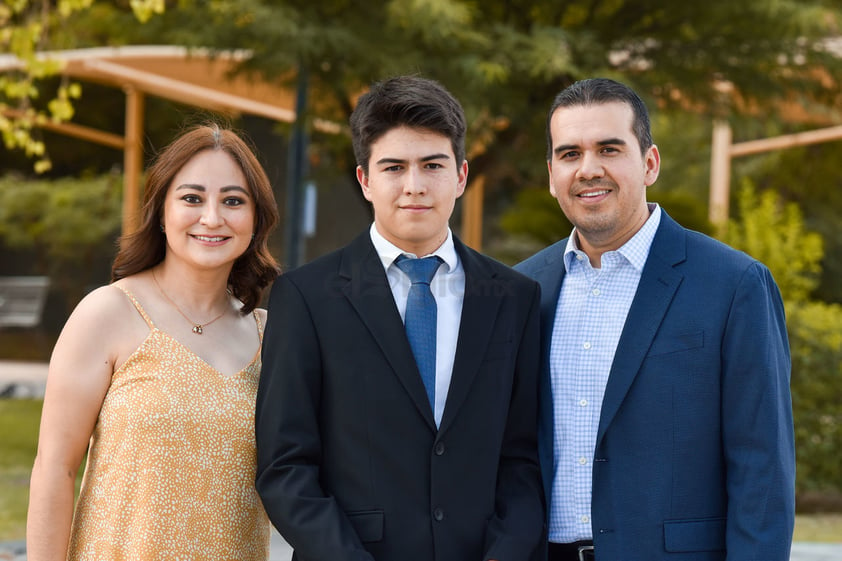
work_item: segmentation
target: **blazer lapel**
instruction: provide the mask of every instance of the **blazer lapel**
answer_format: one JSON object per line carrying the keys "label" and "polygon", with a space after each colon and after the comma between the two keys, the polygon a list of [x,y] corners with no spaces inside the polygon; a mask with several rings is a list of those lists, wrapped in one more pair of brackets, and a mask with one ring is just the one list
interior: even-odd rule
{"label": "blazer lapel", "polygon": [[410,346],[382,264],[367,230],[344,249],[339,270],[339,276],[347,281],[341,289],[378,345],[380,349],[421,414],[434,431],[435,423],[427,395]]}
{"label": "blazer lapel", "polygon": [[563,257],[568,237],[547,248],[545,261],[533,269],[524,271],[541,285],[541,324],[542,374],[539,379],[539,425],[538,429],[539,445],[539,455],[541,459],[544,477],[545,496],[550,496],[551,482],[549,475],[552,471],[553,457],[554,409],[549,359],[551,342],[561,285],[565,275]]}
{"label": "blazer lapel", "polygon": [[611,423],[635,378],[677,290],[684,277],[673,266],[686,258],[685,243],[686,232],[662,210],[661,222],[657,231],[619,341],[603,399],[602,410],[596,444],[598,448],[607,429]]}
{"label": "blazer lapel", "polygon": [[561,285],[565,274],[563,259],[564,251],[567,245],[568,237],[548,248],[545,262],[535,269],[525,271],[530,277],[539,282],[541,286],[541,314],[542,356],[548,359],[552,332],[554,325]]}
{"label": "blazer lapel", "polygon": [[483,359],[495,325],[494,321],[500,304],[497,281],[492,270],[471,250],[454,237],[455,246],[465,272],[465,288],[456,353],[444,412],[439,431],[445,430],[453,420],[466,397]]}

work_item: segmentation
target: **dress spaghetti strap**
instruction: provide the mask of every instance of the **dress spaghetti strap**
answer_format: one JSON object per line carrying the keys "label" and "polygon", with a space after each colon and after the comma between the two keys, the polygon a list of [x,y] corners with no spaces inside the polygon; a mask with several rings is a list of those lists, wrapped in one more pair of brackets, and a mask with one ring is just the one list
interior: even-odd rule
{"label": "dress spaghetti strap", "polygon": [[[126,294],[126,295],[131,301],[136,309],[146,322],[150,329],[156,329],[154,324],[143,308],[131,292],[119,285],[114,285]],[[258,323],[259,326],[259,320]]]}
{"label": "dress spaghetti strap", "polygon": [[257,309],[255,309],[252,313],[255,319],[257,326],[259,337],[259,339],[262,344],[263,338],[263,331],[264,327],[257,311]]}

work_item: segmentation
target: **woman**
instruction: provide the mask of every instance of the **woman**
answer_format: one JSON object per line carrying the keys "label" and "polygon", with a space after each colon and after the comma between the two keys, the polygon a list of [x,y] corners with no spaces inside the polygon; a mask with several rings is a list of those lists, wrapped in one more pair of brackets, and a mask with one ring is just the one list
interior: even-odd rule
{"label": "woman", "polygon": [[[123,238],[112,271],[112,284],[93,291],[83,299],[68,319],[51,356],[36,459],[32,472],[27,534],[28,560],[203,559],[261,560],[268,557],[269,526],[254,487],[255,459],[253,420],[265,310],[257,309],[263,289],[278,275],[278,268],[267,247],[267,237],[278,221],[277,207],[266,175],[246,143],[233,132],[212,125],[192,128],[166,148],[148,171],[140,230]],[[74,479],[87,450],[88,458],[80,496],[74,510]]]}

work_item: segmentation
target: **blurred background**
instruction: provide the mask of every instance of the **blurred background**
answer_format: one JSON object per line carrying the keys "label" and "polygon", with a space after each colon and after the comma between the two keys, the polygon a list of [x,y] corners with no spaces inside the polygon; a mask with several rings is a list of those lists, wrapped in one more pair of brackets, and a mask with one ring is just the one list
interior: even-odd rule
{"label": "blurred background", "polygon": [[[411,72],[439,80],[461,100],[468,117],[469,185],[450,226],[469,244],[511,265],[571,231],[547,187],[545,120],[554,94],[577,79],[599,76],[615,78],[634,87],[651,108],[654,137],[662,156],[661,176],[648,194],[683,225],[713,235],[768,264],[785,297],[793,360],[792,384],[798,454],[798,511],[804,515],[826,514],[818,524],[835,520],[833,529],[810,535],[842,542],[842,263],[842,26],[842,0],[776,0],[680,2],[669,0],[401,0],[360,2],[345,0],[5,0],[0,7],[0,225],[0,361],[45,364],[67,315],[87,292],[107,282],[119,235],[134,228],[145,163],[186,125],[212,118],[229,123],[251,138],[273,184],[283,219],[271,246],[286,270],[342,245],[371,222],[371,213],[356,184],[347,120],[357,97],[372,81]],[[9,443],[25,421],[33,435],[20,438],[22,464],[31,463],[38,414],[16,411],[6,426],[1,415],[12,407],[0,399],[0,438]],[[19,526],[2,527],[5,514],[26,507],[1,502],[26,490],[26,474],[6,477],[0,472],[0,539],[21,539]]]}

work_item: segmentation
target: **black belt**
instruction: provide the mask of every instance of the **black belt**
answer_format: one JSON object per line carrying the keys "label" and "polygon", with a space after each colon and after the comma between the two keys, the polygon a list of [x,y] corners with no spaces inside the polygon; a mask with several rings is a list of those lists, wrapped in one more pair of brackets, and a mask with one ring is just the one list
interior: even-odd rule
{"label": "black belt", "polygon": [[593,541],[590,540],[564,544],[560,543],[549,542],[548,546],[549,561],[595,561]]}

